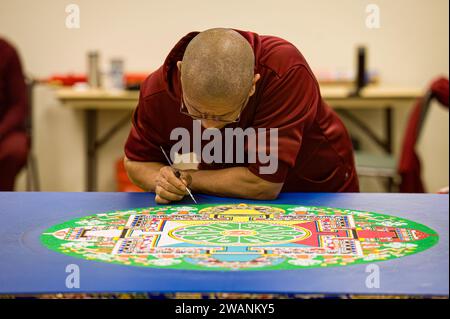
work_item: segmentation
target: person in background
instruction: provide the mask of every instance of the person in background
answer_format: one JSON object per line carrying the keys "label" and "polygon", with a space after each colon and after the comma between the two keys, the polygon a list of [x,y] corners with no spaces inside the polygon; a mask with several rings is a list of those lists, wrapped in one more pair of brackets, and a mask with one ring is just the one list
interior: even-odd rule
{"label": "person in background", "polygon": [[29,139],[27,134],[25,125],[29,110],[28,107],[27,90],[20,60],[17,52],[13,46],[5,40],[0,37],[0,191],[13,191],[16,177],[20,171],[26,164],[29,147]]}

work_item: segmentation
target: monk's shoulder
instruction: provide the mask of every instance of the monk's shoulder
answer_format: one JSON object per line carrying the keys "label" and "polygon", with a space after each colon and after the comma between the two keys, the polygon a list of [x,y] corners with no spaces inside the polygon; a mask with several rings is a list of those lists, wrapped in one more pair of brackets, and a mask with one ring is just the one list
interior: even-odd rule
{"label": "monk's shoulder", "polygon": [[141,98],[146,99],[147,99],[155,95],[157,95],[165,91],[166,86],[163,79],[162,67],[160,67],[160,68],[151,73],[141,84],[140,91]]}
{"label": "monk's shoulder", "polygon": [[304,57],[297,47],[288,41],[284,39],[274,36],[261,36],[261,47],[262,51],[259,61],[260,66],[267,68],[276,73],[280,77],[281,77],[294,67],[299,66],[304,66],[309,68],[307,63]]}

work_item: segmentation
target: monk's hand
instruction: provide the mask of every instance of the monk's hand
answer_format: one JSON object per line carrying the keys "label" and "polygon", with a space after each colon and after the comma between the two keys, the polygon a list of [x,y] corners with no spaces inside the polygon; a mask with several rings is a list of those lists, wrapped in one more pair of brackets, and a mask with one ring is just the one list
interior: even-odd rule
{"label": "monk's hand", "polygon": [[167,204],[173,201],[178,201],[182,199],[187,193],[187,188],[191,183],[192,179],[189,173],[184,172],[180,172],[180,178],[177,177],[175,171],[169,166],[165,166],[160,169],[158,174],[156,178],[156,183],[155,192],[156,194],[155,199],[156,203],[161,204]]}

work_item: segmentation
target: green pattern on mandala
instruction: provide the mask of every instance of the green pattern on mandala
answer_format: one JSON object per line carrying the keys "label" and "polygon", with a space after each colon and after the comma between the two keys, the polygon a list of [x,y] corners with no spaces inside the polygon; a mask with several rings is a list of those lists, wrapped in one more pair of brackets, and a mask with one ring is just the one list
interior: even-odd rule
{"label": "green pattern on mandala", "polygon": [[269,243],[279,243],[292,241],[305,235],[305,231],[300,228],[285,226],[277,226],[260,224],[244,223],[232,223],[224,224],[217,223],[213,224],[200,226],[189,226],[174,230],[172,233],[173,236],[183,241],[199,243],[209,245],[217,244],[218,245],[255,245]]}
{"label": "green pattern on mandala", "polygon": [[134,266],[174,269],[207,270],[273,270],[339,266],[376,262],[408,256],[425,250],[435,245],[439,239],[437,233],[425,225],[401,218],[377,213],[327,207],[269,204],[271,205],[220,204],[206,205],[152,207],[102,213],[75,219],[50,227],[41,236],[42,243],[50,249],[73,257]]}

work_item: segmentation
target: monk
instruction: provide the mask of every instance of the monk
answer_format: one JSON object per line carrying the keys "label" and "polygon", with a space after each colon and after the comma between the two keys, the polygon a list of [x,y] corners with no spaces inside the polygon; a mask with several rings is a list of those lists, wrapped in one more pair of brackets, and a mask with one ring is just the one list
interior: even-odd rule
{"label": "monk", "polygon": [[[125,166],[131,180],[145,190],[156,193],[156,202],[163,204],[181,200],[187,193],[186,186],[193,192],[232,197],[267,200],[276,198],[280,192],[359,192],[351,141],[348,132],[336,114],[322,99],[318,83],[304,57],[294,45],[281,38],[226,28],[216,28],[200,32],[189,33],[179,41],[168,55],[163,65],[148,77],[141,86],[139,102],[132,119],[132,126],[125,148]],[[198,169],[178,172],[170,167],[162,152],[161,147],[173,158],[193,150],[199,162]],[[229,143],[219,139],[230,132],[234,132],[236,139],[247,133],[244,145],[235,142],[235,149],[229,149]],[[252,132],[257,135],[258,143],[250,143]],[[176,140],[187,131],[190,139]],[[212,136],[216,136],[219,142],[211,148]],[[205,148],[212,152],[213,162],[205,154]],[[264,159],[264,154],[270,154],[270,163]]]}

